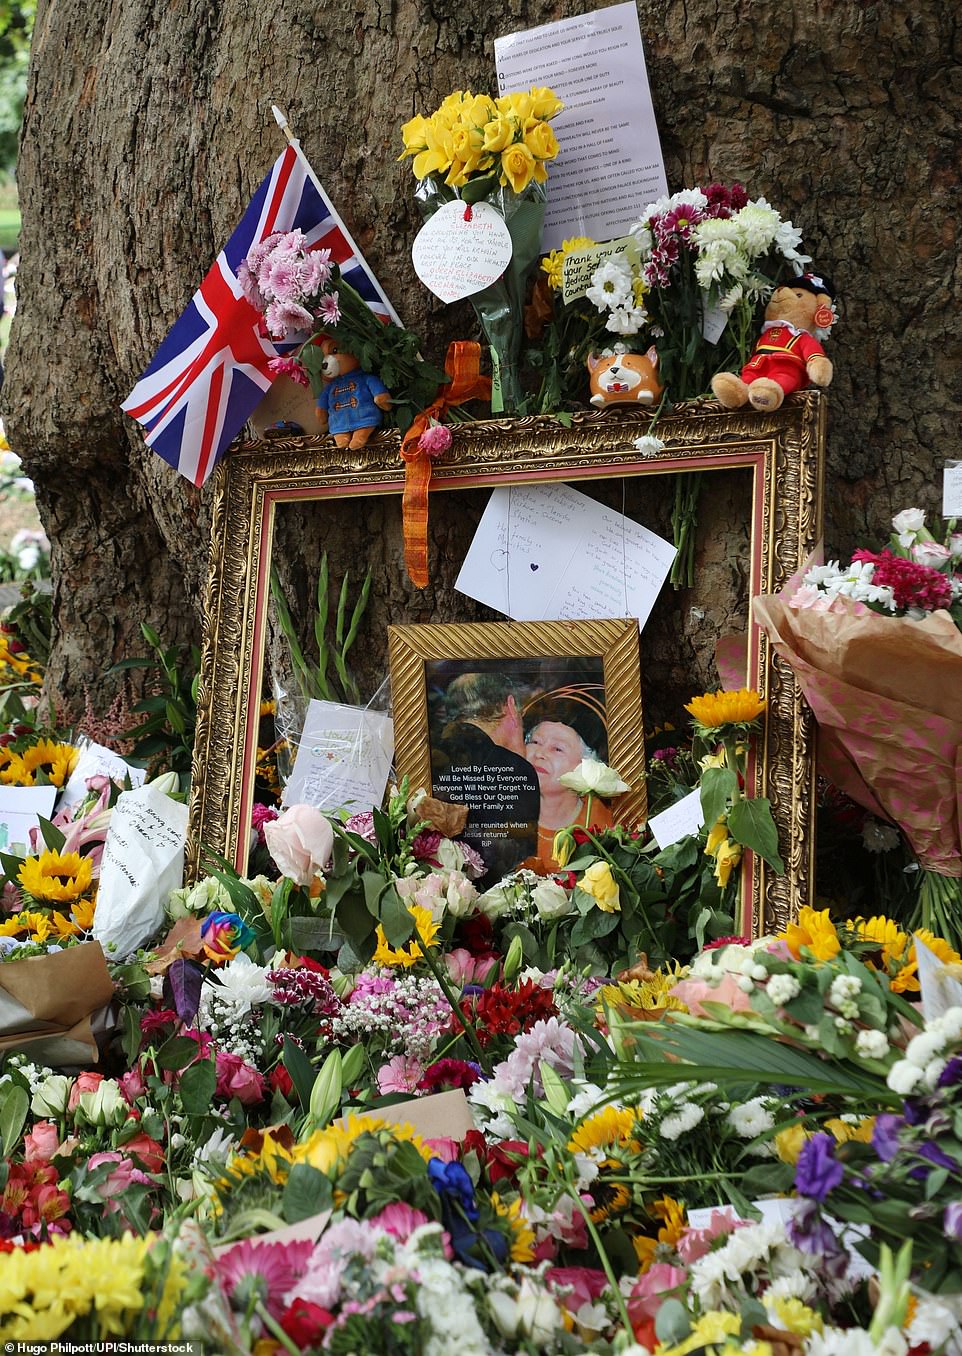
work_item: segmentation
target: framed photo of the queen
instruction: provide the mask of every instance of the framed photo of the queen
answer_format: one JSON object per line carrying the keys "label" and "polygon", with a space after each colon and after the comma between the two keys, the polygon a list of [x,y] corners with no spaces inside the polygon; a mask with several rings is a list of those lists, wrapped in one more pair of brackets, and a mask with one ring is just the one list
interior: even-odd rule
{"label": "framed photo of the queen", "polygon": [[[562,828],[607,828],[616,822],[632,826],[646,819],[645,766],[637,621],[630,619],[597,621],[393,626],[388,633],[398,777],[408,776],[412,788],[425,787],[438,799],[468,806],[468,819],[463,838],[483,856],[488,884],[523,866],[545,873],[557,867],[551,847]],[[611,801],[579,793],[560,780],[586,758],[614,767],[629,790]]]}

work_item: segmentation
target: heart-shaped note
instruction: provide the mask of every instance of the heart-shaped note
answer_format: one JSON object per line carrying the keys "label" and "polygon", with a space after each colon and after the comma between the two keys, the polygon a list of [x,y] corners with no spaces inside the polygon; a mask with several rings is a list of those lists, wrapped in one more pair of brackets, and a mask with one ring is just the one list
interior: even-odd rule
{"label": "heart-shaped note", "polygon": [[418,278],[445,303],[451,303],[479,292],[501,277],[512,255],[511,237],[502,216],[489,204],[480,202],[469,207],[461,201],[446,203],[422,227],[413,244],[412,259]]}

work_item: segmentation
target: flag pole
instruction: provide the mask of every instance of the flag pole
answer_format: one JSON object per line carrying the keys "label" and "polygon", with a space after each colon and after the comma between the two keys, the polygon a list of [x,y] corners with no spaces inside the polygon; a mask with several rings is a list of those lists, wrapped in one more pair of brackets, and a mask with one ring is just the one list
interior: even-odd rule
{"label": "flag pole", "polygon": [[[325,191],[291,128],[284,112],[276,105],[272,105],[272,112],[279,127],[284,134],[318,193],[329,209],[335,222],[358,259],[363,257],[348,229]],[[378,283],[380,293],[394,323],[401,327],[402,323],[392,304]]]}

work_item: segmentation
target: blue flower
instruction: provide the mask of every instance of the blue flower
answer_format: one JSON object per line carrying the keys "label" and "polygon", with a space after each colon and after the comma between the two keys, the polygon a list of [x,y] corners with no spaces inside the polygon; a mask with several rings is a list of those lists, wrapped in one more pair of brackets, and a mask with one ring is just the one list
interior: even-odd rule
{"label": "blue flower", "polygon": [[458,1162],[445,1162],[439,1158],[432,1158],[428,1165],[428,1177],[446,1204],[458,1204],[467,1219],[472,1222],[477,1221],[480,1213],[476,1200],[474,1184],[465,1168]]}

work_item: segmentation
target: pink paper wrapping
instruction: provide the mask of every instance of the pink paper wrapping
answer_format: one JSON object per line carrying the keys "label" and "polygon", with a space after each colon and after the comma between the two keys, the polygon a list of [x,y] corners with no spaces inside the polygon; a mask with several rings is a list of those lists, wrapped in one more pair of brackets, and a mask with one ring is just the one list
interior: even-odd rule
{"label": "pink paper wrapping", "polygon": [[944,876],[962,876],[962,635],[946,612],[934,612],[922,621],[882,616],[849,599],[837,598],[824,610],[791,607],[789,601],[799,584],[796,576],[779,595],[754,599],[754,616],[779,655],[792,667],[819,725],[819,754],[826,775],[860,805],[899,824],[924,868]]}

